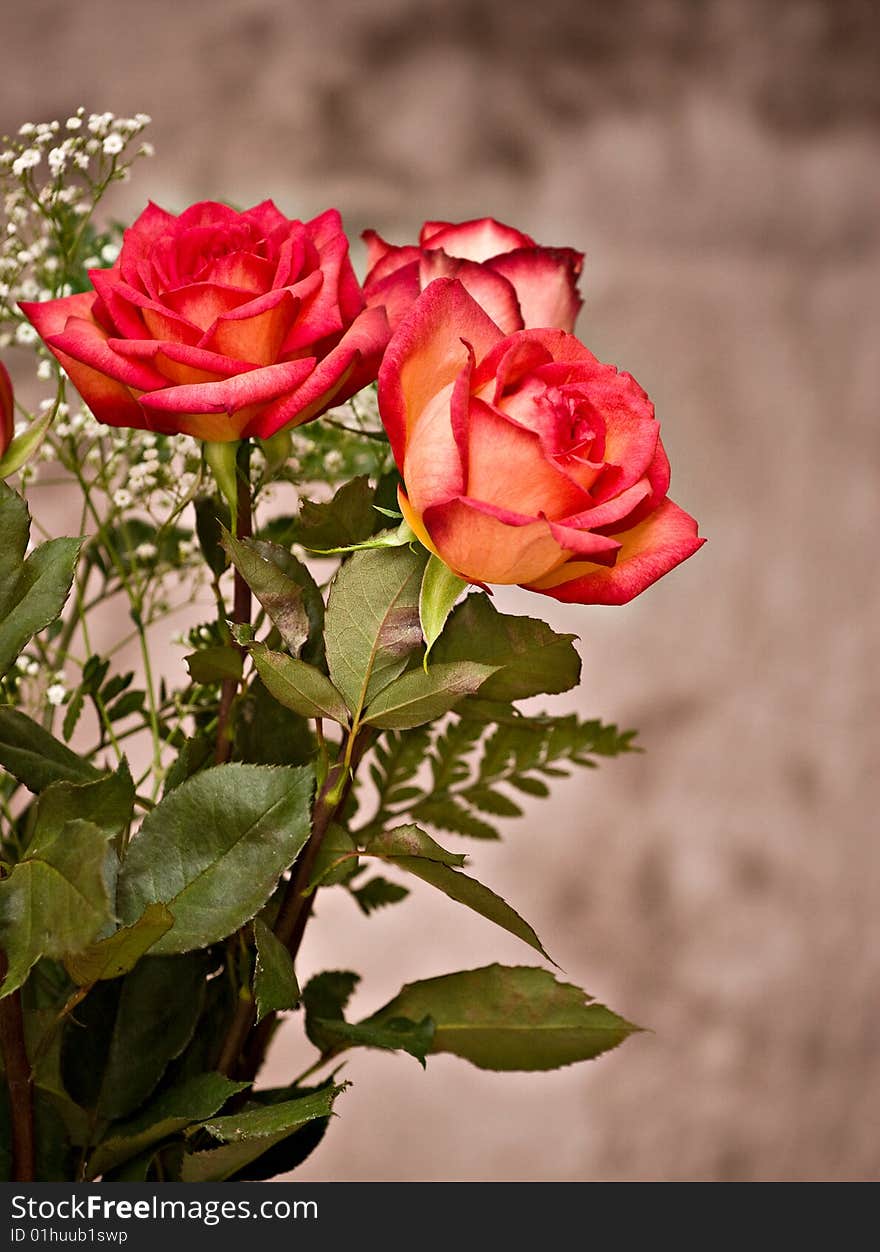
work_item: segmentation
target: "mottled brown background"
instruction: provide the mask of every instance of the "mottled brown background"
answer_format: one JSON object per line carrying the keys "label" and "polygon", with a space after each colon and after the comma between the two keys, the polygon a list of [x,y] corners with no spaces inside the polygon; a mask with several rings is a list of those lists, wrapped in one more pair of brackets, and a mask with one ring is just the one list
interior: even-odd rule
{"label": "mottled brown background", "polygon": [[[348,1067],[355,1082],[323,1147],[297,1176],[308,1179],[870,1179],[878,1170],[880,1004],[876,803],[868,776],[877,748],[876,559],[880,81],[876,73],[880,11],[872,1],[620,0],[613,4],[555,0],[362,0],[28,3],[3,5],[0,130],[86,107],[152,113],[159,156],[114,205],[123,217],[151,196],[173,209],[201,196],[249,202],[272,195],[291,216],[339,205],[353,234],[368,223],[404,241],[425,217],[497,215],[549,241],[588,251],[581,335],[600,356],[628,367],[654,395],[673,463],[673,496],[697,515],[712,542],[690,563],[625,610],[563,608],[514,593],[501,600],[581,634],[586,681],[569,705],[642,727],[647,753],[569,782],[494,847],[475,847],[474,867],[526,913],[571,978],[652,1030],[597,1063],[545,1076],[491,1075],[441,1056],[424,1073],[408,1058],[362,1053]],[[329,892],[304,949],[302,974],[329,965],[363,970],[362,1009],[378,1005],[406,979],[523,955],[517,944],[427,891],[367,922]],[[306,1059],[295,1026],[273,1052],[270,1076],[281,1081]]]}

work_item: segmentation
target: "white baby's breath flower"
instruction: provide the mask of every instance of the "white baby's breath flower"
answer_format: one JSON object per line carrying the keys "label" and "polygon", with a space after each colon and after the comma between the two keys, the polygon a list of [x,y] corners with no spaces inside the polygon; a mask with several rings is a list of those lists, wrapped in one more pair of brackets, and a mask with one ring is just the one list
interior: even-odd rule
{"label": "white baby's breath flower", "polygon": [[77,131],[81,129],[82,125],[82,118],[78,116],[71,116],[66,121],[65,125],[68,130],[73,131]]}
{"label": "white baby's breath flower", "polygon": [[42,359],[37,366],[37,377],[42,381],[47,381],[52,378],[54,372],[52,364],[48,359]]}
{"label": "white baby's breath flower", "polygon": [[12,169],[14,175],[19,176],[29,169],[36,167],[41,162],[41,154],[39,150],[35,148],[25,149],[13,162]]}
{"label": "white baby's breath flower", "polygon": [[49,704],[53,706],[59,706],[63,703],[67,693],[66,688],[63,683],[57,682],[49,686],[46,692],[46,698]]}
{"label": "white baby's breath flower", "polygon": [[137,546],[135,553],[138,559],[145,561],[153,560],[157,555],[157,549],[155,545],[151,543],[146,542]]}
{"label": "white baby's breath flower", "polygon": [[103,142],[102,148],[105,155],[117,155],[123,151],[125,144],[123,137],[119,134],[115,132],[107,136]]}
{"label": "white baby's breath flower", "polygon": [[132,502],[132,497],[130,492],[123,488],[119,488],[114,492],[113,497],[114,504],[121,509],[129,507]]}
{"label": "white baby's breath flower", "polygon": [[15,333],[16,342],[22,345],[29,345],[34,343],[38,337],[36,330],[29,324],[22,323],[17,326]]}

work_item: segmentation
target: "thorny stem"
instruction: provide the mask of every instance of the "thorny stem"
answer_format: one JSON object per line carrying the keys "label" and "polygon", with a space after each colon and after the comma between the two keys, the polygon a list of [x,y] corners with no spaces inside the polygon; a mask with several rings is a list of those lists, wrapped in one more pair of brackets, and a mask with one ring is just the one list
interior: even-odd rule
{"label": "thorny stem", "polygon": [[[0,1038],[10,1102],[12,1129],[12,1182],[33,1182],[35,1174],[35,1149],[33,1091],[31,1083],[31,1070],[26,1049],[20,991],[16,990],[0,1001]],[[0,950],[0,982],[4,981],[9,967],[6,954]]]}
{"label": "thorny stem", "polygon": [[[250,538],[252,531],[252,512],[250,478],[250,442],[243,439],[238,454],[238,492],[236,534],[237,539]],[[221,764],[227,762],[231,753],[232,741],[229,726],[229,720],[238,685],[237,678],[223,679],[219,704],[215,764]],[[236,567],[234,577],[233,620],[237,625],[250,623],[251,611],[251,589]],[[244,650],[235,645],[243,655]]]}

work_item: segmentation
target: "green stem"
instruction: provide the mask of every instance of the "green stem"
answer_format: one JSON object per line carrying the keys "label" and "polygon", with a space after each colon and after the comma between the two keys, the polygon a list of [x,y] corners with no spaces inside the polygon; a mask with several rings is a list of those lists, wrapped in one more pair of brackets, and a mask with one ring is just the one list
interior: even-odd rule
{"label": "green stem", "polygon": [[[237,539],[250,538],[252,531],[252,505],[250,481],[250,440],[243,440],[239,448],[237,469],[238,489],[238,505],[235,531]],[[238,689],[238,679],[228,678],[222,682],[219,706],[215,763],[222,764],[229,760],[232,748],[232,739],[229,725],[233,703]],[[234,595],[232,620],[238,624],[250,623],[251,611],[251,590],[236,567],[234,575]]]}

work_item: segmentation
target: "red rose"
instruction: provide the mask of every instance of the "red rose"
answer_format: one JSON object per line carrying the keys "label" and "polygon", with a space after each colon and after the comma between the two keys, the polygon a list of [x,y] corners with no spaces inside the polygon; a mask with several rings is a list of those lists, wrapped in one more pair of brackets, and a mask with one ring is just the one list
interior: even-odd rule
{"label": "red rose", "polygon": [[11,380],[5,367],[0,361],[0,457],[2,457],[12,440],[14,433],[14,411],[13,392]]}
{"label": "red rose", "polygon": [[369,307],[385,306],[392,329],[396,328],[426,285],[438,277],[457,278],[506,334],[524,328],[553,327],[572,332],[582,301],[576,286],[583,265],[583,254],[568,248],[540,247],[531,237],[488,217],[458,224],[428,221],[421,229],[418,246],[390,246],[374,231],[363,232],[368,246],[368,272],[363,288]]}
{"label": "red rose", "polygon": [[94,291],[42,303],[21,304],[22,309],[58,359],[97,418],[110,425],[145,428],[164,433],[186,433],[209,441],[230,441],[253,435],[266,439],[284,426],[301,424],[348,398],[373,378],[389,333],[382,310],[367,310],[348,257],[348,244],[337,210],[329,210],[306,224],[285,218],[269,200],[242,213],[212,201],[194,205],[177,217],[152,204],[125,233],[120,257],[112,269],[89,271]]}
{"label": "red rose", "polygon": [[650,399],[632,377],[598,361],[574,336],[552,329],[524,330],[505,336],[458,282],[441,279],[430,285],[391,339],[379,374],[379,406],[405,486],[400,498],[404,516],[422,541],[464,580],[486,584],[519,584],[566,602],[624,604],[697,550],[702,544],[695,521],[668,498],[669,468]]}

